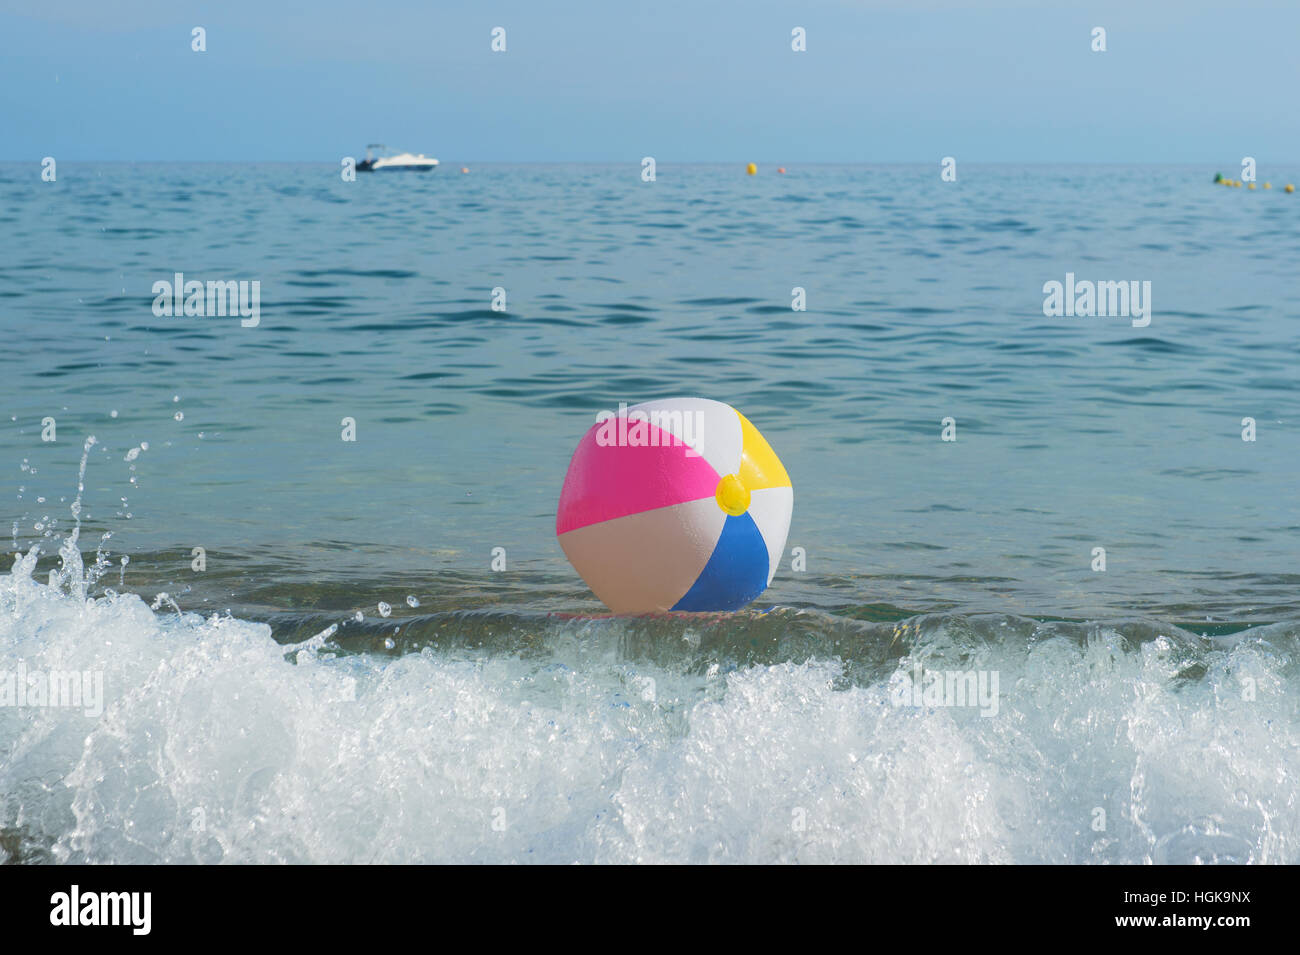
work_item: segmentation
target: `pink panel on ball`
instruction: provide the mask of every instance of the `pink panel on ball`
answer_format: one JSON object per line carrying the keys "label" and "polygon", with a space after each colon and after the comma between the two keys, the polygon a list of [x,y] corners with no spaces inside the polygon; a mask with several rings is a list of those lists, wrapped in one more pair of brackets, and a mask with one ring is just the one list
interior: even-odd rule
{"label": "pink panel on ball", "polygon": [[701,457],[694,454],[669,433],[647,422],[643,432],[661,446],[600,445],[597,439],[601,425],[594,425],[581,440],[570,464],[561,493],[555,533],[563,534],[585,526],[667,506],[713,497],[721,476]]}

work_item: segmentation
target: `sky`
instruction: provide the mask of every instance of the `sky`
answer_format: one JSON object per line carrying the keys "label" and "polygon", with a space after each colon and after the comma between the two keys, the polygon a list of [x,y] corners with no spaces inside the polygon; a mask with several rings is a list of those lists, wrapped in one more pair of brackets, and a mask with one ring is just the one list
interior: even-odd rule
{"label": "sky", "polygon": [[[1299,160],[1300,0],[1275,2],[1175,0],[1076,3],[1069,0],[800,0],[580,0],[369,2],[262,0],[0,0],[0,160],[332,161],[379,141],[453,162],[470,161],[717,162],[935,162],[948,155],[966,162],[1180,162],[1232,165],[1248,154],[1263,163]],[[806,30],[807,51],[791,50],[793,28]],[[194,27],[206,30],[206,52],[191,50]],[[1092,51],[1094,27],[1106,29],[1106,52]],[[491,50],[493,28],[505,28],[506,51]]]}

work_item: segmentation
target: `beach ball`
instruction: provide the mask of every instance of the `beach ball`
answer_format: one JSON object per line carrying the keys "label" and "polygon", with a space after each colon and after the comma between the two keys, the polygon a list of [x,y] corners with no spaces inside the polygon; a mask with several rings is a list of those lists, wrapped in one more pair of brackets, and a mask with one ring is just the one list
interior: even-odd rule
{"label": "beach ball", "polygon": [[793,486],[783,464],[757,429],[731,405],[703,398],[675,398],[651,401],[602,413],[578,444],[562,486],[555,529],[563,552],[596,596],[615,613],[633,614],[672,611],[726,611],[740,609],[760,595],[771,582],[783,554],[793,507]]}

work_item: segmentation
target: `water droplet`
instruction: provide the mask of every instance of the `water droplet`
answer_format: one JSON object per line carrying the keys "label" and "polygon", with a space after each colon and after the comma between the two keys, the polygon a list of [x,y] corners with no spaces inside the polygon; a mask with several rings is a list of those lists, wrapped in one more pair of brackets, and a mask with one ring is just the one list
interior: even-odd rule
{"label": "water droplet", "polygon": [[385,648],[391,650],[395,648],[395,641],[391,637],[385,638],[384,644]]}
{"label": "water droplet", "polygon": [[174,416],[174,420],[179,422],[183,420],[184,416],[183,412],[178,411]]}
{"label": "water droplet", "polygon": [[391,613],[391,606],[385,602],[378,602],[378,611],[381,617],[387,618]]}
{"label": "water droplet", "polygon": [[410,607],[415,608],[420,606],[420,601],[416,597],[412,595],[408,595],[406,598],[406,602]]}

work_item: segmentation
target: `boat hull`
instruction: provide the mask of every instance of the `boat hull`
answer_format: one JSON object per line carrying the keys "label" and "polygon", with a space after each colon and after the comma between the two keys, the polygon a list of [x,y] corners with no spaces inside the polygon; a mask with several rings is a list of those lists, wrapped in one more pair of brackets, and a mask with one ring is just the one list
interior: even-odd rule
{"label": "boat hull", "polygon": [[404,162],[392,163],[386,163],[382,160],[374,160],[364,159],[356,164],[356,171],[361,172],[427,172],[435,170],[438,166],[438,162],[422,162],[408,163]]}

